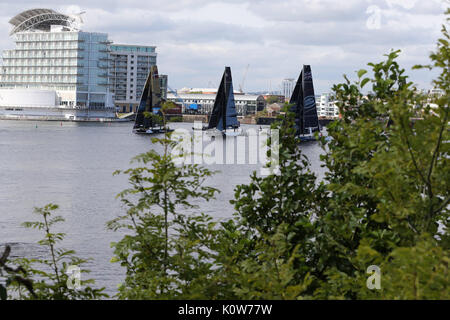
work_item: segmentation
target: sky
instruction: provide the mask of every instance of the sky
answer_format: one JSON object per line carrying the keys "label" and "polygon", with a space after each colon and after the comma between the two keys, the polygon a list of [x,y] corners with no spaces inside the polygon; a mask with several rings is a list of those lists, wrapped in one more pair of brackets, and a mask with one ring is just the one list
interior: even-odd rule
{"label": "sky", "polygon": [[[158,54],[157,61],[159,72],[168,75],[170,88],[177,89],[188,87],[213,87],[218,86],[225,66],[231,66],[235,90],[242,84],[245,91],[275,91],[280,89],[283,78],[297,78],[304,63],[311,65],[316,94],[330,92],[332,85],[343,81],[343,74],[356,79],[356,71],[367,66],[367,62],[380,62],[391,49],[401,49],[400,64],[420,88],[429,89],[435,72],[411,70],[412,65],[428,63],[431,51],[435,49],[441,27],[445,20],[444,12],[450,5],[450,0],[222,0],[82,0],[72,1],[20,0],[8,1],[0,0],[0,50],[15,48],[13,40],[9,35],[11,27],[8,21],[14,16],[25,10],[36,8],[49,8],[63,13],[72,14],[84,11],[82,31],[109,33],[109,39],[115,43],[124,44],[155,45]],[[244,82],[244,75],[248,65],[248,71]]]}

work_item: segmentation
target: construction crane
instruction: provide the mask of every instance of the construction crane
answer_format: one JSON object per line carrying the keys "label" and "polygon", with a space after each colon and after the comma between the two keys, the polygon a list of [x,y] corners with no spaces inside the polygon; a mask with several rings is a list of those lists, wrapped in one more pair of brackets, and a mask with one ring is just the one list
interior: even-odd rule
{"label": "construction crane", "polygon": [[239,89],[240,93],[244,93],[243,89],[244,87],[245,80],[248,72],[249,66],[249,64],[247,64],[245,71],[243,75],[243,78],[241,84],[239,84]]}
{"label": "construction crane", "polygon": [[186,106],[184,100],[178,95],[176,90],[174,90],[167,85],[167,87],[170,91],[170,92],[174,94],[176,98],[175,100],[176,102],[180,102],[182,105],[182,113],[184,113],[186,109]]}
{"label": "construction crane", "polygon": [[217,86],[213,81],[209,81],[208,83],[208,87],[211,88],[217,88]]}

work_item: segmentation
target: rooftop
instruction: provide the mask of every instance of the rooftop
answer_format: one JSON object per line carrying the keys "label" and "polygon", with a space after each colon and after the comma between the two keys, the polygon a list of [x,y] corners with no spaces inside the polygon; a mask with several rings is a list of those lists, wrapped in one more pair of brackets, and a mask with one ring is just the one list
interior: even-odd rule
{"label": "rooftop", "polygon": [[[180,93],[176,95],[172,93],[168,92],[167,97],[169,99],[175,99],[179,97],[180,98],[184,100],[200,100],[207,99],[207,100],[211,99],[215,100],[216,96],[215,94],[190,94]],[[259,99],[263,99],[264,98],[260,95],[252,95],[243,94],[239,95],[235,95],[234,98],[237,101],[254,101]]]}
{"label": "rooftop", "polygon": [[59,13],[51,9],[31,9],[20,13],[11,19],[9,23],[13,25],[13,30],[9,33],[12,35],[18,32],[37,30],[42,31],[50,31],[51,25],[57,25],[72,28],[75,21],[75,19],[71,16]]}

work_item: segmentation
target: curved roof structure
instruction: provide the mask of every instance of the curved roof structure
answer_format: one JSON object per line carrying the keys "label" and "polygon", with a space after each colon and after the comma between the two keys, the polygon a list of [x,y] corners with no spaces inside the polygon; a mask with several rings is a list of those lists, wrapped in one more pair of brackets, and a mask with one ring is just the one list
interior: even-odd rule
{"label": "curved roof structure", "polygon": [[74,22],[74,18],[64,14],[59,13],[51,9],[32,9],[23,12],[17,15],[8,22],[14,26],[14,27],[10,34],[12,35],[18,32],[33,30],[49,31],[51,25],[59,25],[64,26],[71,27],[73,22]]}

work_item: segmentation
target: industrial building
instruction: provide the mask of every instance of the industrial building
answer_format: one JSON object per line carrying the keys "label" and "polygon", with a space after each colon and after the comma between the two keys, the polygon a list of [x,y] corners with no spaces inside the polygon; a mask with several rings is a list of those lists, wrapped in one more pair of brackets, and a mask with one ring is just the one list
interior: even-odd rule
{"label": "industrial building", "polygon": [[[180,93],[175,95],[174,93],[168,93],[167,99],[176,103],[178,103],[182,100],[184,104],[184,108],[183,113],[200,114],[210,114],[214,105],[216,94],[190,94]],[[264,110],[266,102],[262,95],[257,95],[237,94],[234,96],[236,108],[236,111],[239,116],[244,116],[250,114],[254,114],[258,111]]]}

